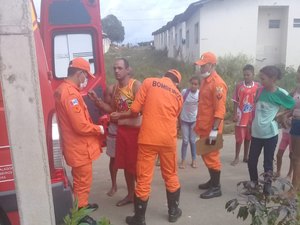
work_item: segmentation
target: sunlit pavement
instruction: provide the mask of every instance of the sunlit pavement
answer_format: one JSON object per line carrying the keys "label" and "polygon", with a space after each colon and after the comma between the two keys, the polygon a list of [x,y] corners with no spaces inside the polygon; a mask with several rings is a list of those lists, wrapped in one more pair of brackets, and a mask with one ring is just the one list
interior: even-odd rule
{"label": "sunlit pavement", "polygon": [[[236,185],[239,181],[248,180],[247,164],[242,162],[234,167],[229,164],[233,160],[234,154],[235,139],[233,135],[226,135],[224,138],[224,147],[222,150],[222,159],[223,167],[221,177],[221,184],[223,193],[222,197],[206,200],[198,198],[202,191],[198,189],[198,184],[207,181],[208,177],[208,172],[202,161],[201,157],[198,156],[197,160],[198,168],[194,169],[189,165],[191,160],[190,152],[188,152],[187,165],[186,169],[178,169],[181,185],[181,192],[180,207],[183,211],[182,217],[174,224],[183,225],[236,225],[251,224],[236,218],[236,214],[226,212],[225,207],[225,203],[229,200],[236,197]],[[95,218],[99,219],[104,216],[110,219],[113,225],[125,225],[125,217],[133,214],[133,203],[122,207],[116,207],[116,202],[120,200],[127,194],[124,176],[122,170],[119,171],[117,180],[118,186],[118,190],[113,197],[106,196],[106,192],[110,189],[110,178],[108,168],[109,158],[105,153],[105,149],[99,160],[94,163],[94,178],[92,190],[90,197],[90,202],[99,204],[99,209],[91,215]],[[167,220],[167,204],[165,188],[160,172],[160,167],[155,167],[155,176],[152,183],[152,191],[148,205],[146,215],[146,221],[147,225],[165,225],[170,224]],[[288,152],[284,154],[282,174],[286,175],[288,167]],[[259,164],[259,172],[263,172],[262,165],[262,154]],[[178,153],[180,153],[181,139],[178,142]],[[240,160],[243,156],[241,151]]]}

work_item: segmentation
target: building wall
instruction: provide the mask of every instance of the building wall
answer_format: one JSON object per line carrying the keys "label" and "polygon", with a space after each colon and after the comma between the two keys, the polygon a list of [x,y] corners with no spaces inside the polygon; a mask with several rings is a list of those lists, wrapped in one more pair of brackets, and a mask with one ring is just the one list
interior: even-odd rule
{"label": "building wall", "polygon": [[[260,67],[264,65],[279,64],[285,64],[286,52],[287,28],[288,6],[259,6],[258,9],[259,14],[258,19],[257,36],[256,59],[256,64]],[[270,21],[277,22],[270,25]]]}
{"label": "building wall", "polygon": [[[240,53],[245,54],[252,58],[252,63],[256,63],[259,67],[269,63],[282,63],[291,66],[297,67],[300,63],[300,44],[298,44],[300,37],[300,27],[296,28],[293,25],[295,17],[300,19],[300,0],[215,0],[205,4],[186,21],[169,29],[168,41],[167,45],[169,57],[174,57],[187,61],[192,62],[199,58],[202,53],[208,51],[212,51],[218,56],[223,56],[227,54],[236,55]],[[269,19],[278,17],[281,21],[281,25],[280,34],[275,35],[276,31],[266,29]],[[181,44],[181,58],[175,53],[179,46],[179,29],[182,28],[183,37],[185,36],[185,44]],[[199,40],[197,44],[195,41],[195,24],[199,22]],[[162,49],[161,45],[154,44],[157,49]],[[177,45],[175,45],[175,35],[177,32]],[[270,50],[267,56],[263,55]],[[276,55],[276,48],[279,53]],[[267,57],[269,60],[262,60]],[[275,54],[271,54],[273,50]]]}
{"label": "building wall", "polygon": [[[184,60],[189,62],[193,62],[200,57],[200,30],[199,28],[197,35],[195,32],[195,26],[198,22],[199,25],[200,11],[200,9],[199,9],[188,19],[190,20],[186,21],[186,33],[187,31],[189,32],[189,36],[187,40],[186,38],[186,43],[185,45],[186,51],[184,55]],[[198,37],[198,42],[197,44],[195,40],[196,34]]]}
{"label": "building wall", "polygon": [[287,37],[286,60],[286,66],[291,66],[297,69],[300,64],[300,27],[297,27],[297,28],[293,26],[294,22],[294,19],[300,19],[300,1],[298,0],[294,0],[296,1],[292,1],[289,10],[288,26],[287,31],[288,34]]}
{"label": "building wall", "polygon": [[110,47],[111,41],[109,38],[103,38],[103,53],[109,52],[108,51]]}
{"label": "building wall", "polygon": [[225,0],[223,1],[213,1],[204,5],[200,11],[200,52],[212,51],[219,56],[230,54],[236,55],[242,53],[254,58],[255,58],[256,50],[257,22],[258,14],[257,5],[255,0]]}

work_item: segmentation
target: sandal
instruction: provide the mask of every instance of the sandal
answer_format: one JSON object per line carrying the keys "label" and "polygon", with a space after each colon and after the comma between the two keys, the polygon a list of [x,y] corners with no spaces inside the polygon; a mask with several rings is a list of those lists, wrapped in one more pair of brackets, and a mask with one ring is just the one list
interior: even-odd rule
{"label": "sandal", "polygon": [[193,168],[197,168],[196,162],[194,161],[192,161],[191,166]]}

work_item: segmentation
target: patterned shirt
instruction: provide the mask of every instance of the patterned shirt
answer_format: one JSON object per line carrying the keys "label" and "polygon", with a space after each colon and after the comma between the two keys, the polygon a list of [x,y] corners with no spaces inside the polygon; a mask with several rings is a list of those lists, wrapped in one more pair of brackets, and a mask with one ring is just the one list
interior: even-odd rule
{"label": "patterned shirt", "polygon": [[252,118],[252,111],[253,109],[256,92],[260,84],[256,82],[252,82],[252,84],[247,86],[243,80],[242,82],[240,82],[236,85],[233,97],[233,101],[238,104],[237,111],[237,115],[238,119],[236,125],[237,126],[248,126],[250,122],[251,124]]}

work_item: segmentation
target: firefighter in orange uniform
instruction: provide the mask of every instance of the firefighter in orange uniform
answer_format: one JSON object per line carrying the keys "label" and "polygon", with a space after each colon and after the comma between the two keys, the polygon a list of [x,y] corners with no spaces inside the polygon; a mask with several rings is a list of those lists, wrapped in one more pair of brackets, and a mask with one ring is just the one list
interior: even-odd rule
{"label": "firefighter in orange uniform", "polygon": [[[223,122],[226,111],[226,103],[227,87],[225,83],[215,70],[215,68],[217,61],[216,56],[210,52],[205,52],[198,61],[195,62],[196,70],[196,74],[202,78],[199,95],[198,112],[195,131],[202,139],[208,137],[210,141],[216,140],[218,133],[221,134],[223,129]],[[202,156],[203,160],[209,171],[210,179],[208,182],[198,185],[199,189],[208,189],[200,195],[200,198],[208,199],[221,196],[220,177],[221,170],[220,149],[215,150]]]}
{"label": "firefighter in orange uniform", "polygon": [[[88,62],[82,58],[75,58],[70,62],[68,70],[68,76],[56,90],[54,94],[58,123],[60,130],[63,154],[67,164],[72,167],[73,185],[74,196],[78,197],[78,207],[80,208],[85,207],[96,210],[99,206],[96,204],[89,204],[88,199],[92,182],[92,161],[99,157],[101,149],[99,140],[100,135],[104,133],[103,127],[92,123],[87,107],[80,93],[80,89],[83,89],[87,84],[88,80],[88,76],[94,78],[94,77],[90,72],[90,66]],[[94,224],[93,219],[87,216],[81,221],[90,224]]]}
{"label": "firefighter in orange uniform", "polygon": [[126,218],[126,223],[130,225],[145,225],[145,214],[148,200],[150,195],[151,183],[153,176],[155,161],[158,154],[160,158],[162,176],[165,182],[168,204],[169,222],[176,222],[183,212],[178,208],[180,195],[180,185],[177,172],[177,153],[176,149],[177,143],[177,128],[176,130],[177,119],[180,113],[183,101],[181,94],[176,86],[181,80],[181,74],[176,70],[170,70],[161,78],[148,78],[143,82],[129,111],[122,113],[112,113],[111,116],[116,119],[137,115],[142,111],[143,118],[138,140],[137,178],[137,184],[135,190],[134,204],[135,212],[134,216],[130,216]]}

